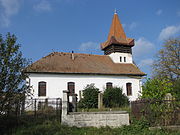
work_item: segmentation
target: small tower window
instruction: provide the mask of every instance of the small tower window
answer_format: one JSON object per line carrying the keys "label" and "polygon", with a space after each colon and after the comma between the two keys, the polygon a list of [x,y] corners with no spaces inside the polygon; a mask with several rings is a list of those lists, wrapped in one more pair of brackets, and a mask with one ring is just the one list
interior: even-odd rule
{"label": "small tower window", "polygon": [[46,82],[42,82],[44,81],[38,83],[38,96],[46,96]]}
{"label": "small tower window", "polygon": [[126,57],[124,57],[124,62],[126,62]]}
{"label": "small tower window", "polygon": [[132,83],[126,83],[127,95],[127,96],[131,96],[132,94]]}
{"label": "small tower window", "polygon": [[120,62],[122,62],[122,57],[120,55]]}
{"label": "small tower window", "polygon": [[75,83],[73,82],[68,82],[68,90],[70,94],[71,95],[75,93]]}
{"label": "small tower window", "polygon": [[108,89],[112,88],[112,83],[111,82],[107,82],[106,85],[106,89]]}

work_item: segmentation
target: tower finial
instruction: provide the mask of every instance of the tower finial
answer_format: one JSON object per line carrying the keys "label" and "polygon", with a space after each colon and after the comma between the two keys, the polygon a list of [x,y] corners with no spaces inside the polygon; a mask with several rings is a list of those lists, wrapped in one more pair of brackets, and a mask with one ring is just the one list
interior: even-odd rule
{"label": "tower finial", "polygon": [[117,14],[117,11],[115,7],[114,14]]}

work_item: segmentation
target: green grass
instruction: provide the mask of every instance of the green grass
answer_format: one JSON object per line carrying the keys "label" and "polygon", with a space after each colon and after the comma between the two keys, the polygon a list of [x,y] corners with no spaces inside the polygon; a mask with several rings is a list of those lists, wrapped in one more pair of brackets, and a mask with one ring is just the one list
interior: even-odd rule
{"label": "green grass", "polygon": [[[36,117],[36,118],[32,115],[31,114],[27,115],[27,114],[23,117],[18,118],[8,117],[10,118],[6,117],[0,119],[0,135],[51,135],[180,135],[180,130],[178,131],[173,131],[164,129],[150,130],[149,131],[149,126],[148,122],[144,119],[139,120],[131,119],[132,124],[128,126],[124,126],[117,128],[103,127],[99,128],[89,127],[84,128],[70,127],[62,125],[61,124],[59,120],[57,120],[57,117],[51,116],[51,118],[48,114],[48,117],[41,115],[40,116],[42,117]],[[96,111],[96,109],[90,109],[92,110],[87,110],[90,111]],[[117,107],[113,109],[117,110]]]}
{"label": "green grass", "polygon": [[125,111],[130,112],[130,107],[128,106],[124,107],[118,108],[100,108],[102,109],[94,108],[89,108],[91,109],[85,108],[87,109],[78,108],[78,112],[95,112],[108,111]]}
{"label": "green grass", "polygon": [[13,135],[178,135],[180,134],[180,130],[178,131],[173,131],[162,129],[156,130],[152,130],[152,131],[148,129],[148,124],[147,126],[146,122],[141,121],[137,121],[133,124],[129,126],[125,126],[118,128],[112,128],[108,127],[96,128],[91,127],[85,128],[70,127],[61,125],[59,122],[55,121],[46,121],[41,124],[37,124],[31,125],[28,127],[21,127],[13,131],[14,132]]}

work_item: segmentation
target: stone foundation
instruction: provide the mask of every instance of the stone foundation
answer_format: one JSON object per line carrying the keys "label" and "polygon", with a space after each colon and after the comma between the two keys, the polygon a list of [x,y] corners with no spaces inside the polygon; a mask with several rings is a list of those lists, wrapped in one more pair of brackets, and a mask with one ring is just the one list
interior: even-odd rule
{"label": "stone foundation", "polygon": [[115,127],[119,127],[123,125],[129,125],[129,114],[125,111],[116,111],[98,112],[73,112],[69,113],[68,110],[68,100],[67,91],[63,91],[62,111],[62,124],[70,126],[83,127],[102,127],[106,126]]}
{"label": "stone foundation", "polygon": [[63,116],[62,123],[63,124],[68,125],[68,126],[85,127],[102,127],[106,126],[115,127],[119,127],[123,125],[129,125],[129,114],[125,112],[121,111],[113,111],[111,112],[78,112],[70,113],[64,117]]}

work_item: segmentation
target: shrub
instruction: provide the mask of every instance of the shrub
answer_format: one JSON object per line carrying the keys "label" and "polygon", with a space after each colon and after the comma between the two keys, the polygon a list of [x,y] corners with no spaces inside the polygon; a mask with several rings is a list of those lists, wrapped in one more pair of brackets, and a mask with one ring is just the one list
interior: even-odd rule
{"label": "shrub", "polygon": [[174,97],[178,100],[180,100],[180,79],[177,79],[177,80],[173,82],[173,93]]}
{"label": "shrub", "polygon": [[153,79],[147,79],[147,81],[143,84],[142,89],[142,94],[141,98],[154,99],[164,99],[165,95],[168,93],[172,93],[172,85],[173,85],[169,80],[165,79],[160,80],[160,79],[155,78]]}
{"label": "shrub", "polygon": [[97,108],[98,106],[98,97],[99,89],[94,86],[94,84],[89,84],[91,85],[87,85],[83,91],[83,98],[79,101],[78,106],[80,108]]}
{"label": "shrub", "polygon": [[103,97],[103,103],[105,106],[106,107],[121,107],[125,106],[129,104],[129,100],[127,96],[126,95],[122,93],[122,88],[114,87],[115,88],[110,88],[105,90]]}

